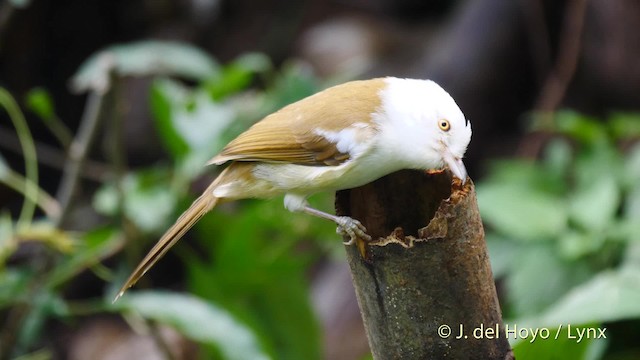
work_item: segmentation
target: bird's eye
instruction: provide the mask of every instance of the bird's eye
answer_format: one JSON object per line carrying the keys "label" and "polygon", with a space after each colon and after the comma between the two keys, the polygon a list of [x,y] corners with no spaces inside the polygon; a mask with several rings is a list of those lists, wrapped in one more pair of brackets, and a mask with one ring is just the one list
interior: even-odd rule
{"label": "bird's eye", "polygon": [[450,130],[451,126],[449,121],[445,119],[442,119],[438,121],[438,125],[441,130],[446,132]]}

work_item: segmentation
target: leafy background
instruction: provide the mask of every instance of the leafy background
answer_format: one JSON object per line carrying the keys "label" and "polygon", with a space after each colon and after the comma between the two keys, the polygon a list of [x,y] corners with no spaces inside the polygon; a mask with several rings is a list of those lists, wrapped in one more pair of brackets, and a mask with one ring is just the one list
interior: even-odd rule
{"label": "leafy background", "polygon": [[[144,253],[217,174],[218,167],[202,167],[223,145],[257,120],[287,104],[347,79],[389,75],[435,78],[450,90],[475,126],[467,163],[474,179],[505,323],[511,326],[550,329],[553,338],[557,327],[606,328],[607,339],[512,340],[516,358],[637,359],[640,355],[637,339],[640,332],[640,119],[634,73],[624,59],[634,59],[632,39],[617,37],[620,48],[598,47],[599,33],[615,37],[618,28],[593,14],[613,14],[618,23],[637,19],[634,5],[610,7],[594,1],[581,13],[579,0],[542,5],[548,33],[534,30],[535,39],[551,38],[548,73],[533,65],[541,56],[518,48],[501,49],[523,43],[502,38],[520,33],[493,27],[522,15],[541,16],[535,9],[484,0],[473,2],[372,2],[366,10],[352,5],[330,12],[325,2],[295,2],[288,12],[268,1],[252,13],[244,3],[200,2],[214,7],[184,13],[180,5],[158,2],[123,16],[125,3],[101,4],[83,16],[121,21],[123,34],[99,45],[74,38],[88,34],[62,22],[67,9],[74,20],[84,5],[54,4],[41,0],[0,2],[0,182],[4,187],[0,193],[0,358],[40,359],[131,358],[210,359],[370,359],[345,265],[343,250],[332,224],[284,210],[280,200],[227,203],[205,217],[167,257],[119,302],[111,303],[116,291]],[[47,50],[43,69],[16,60],[20,36]],[[572,17],[584,16],[583,46],[574,59],[579,66],[565,74],[571,62],[570,45]],[[13,78],[21,69],[54,75],[24,85]],[[164,24],[164,30],[178,38],[136,32],[134,24]],[[31,38],[24,25],[46,24],[51,35]],[[566,75],[565,87],[555,99],[544,74],[553,80]],[[332,210],[332,194],[318,194],[311,201],[321,209]],[[301,28],[302,51],[283,51]],[[209,29],[218,43],[189,39],[185,34],[205,34]],[[265,31],[263,46],[252,45],[248,31]],[[61,36],[84,50],[73,60]],[[614,54],[616,67],[593,54]],[[435,55],[427,61],[415,51],[420,47]],[[301,13],[323,15],[324,22],[306,19]],[[214,25],[204,26],[199,17],[208,15]],[[353,33],[358,34],[349,46],[340,47]],[[396,25],[382,36],[378,29]],[[340,303],[329,296],[350,298]],[[228,16],[216,18],[214,9]],[[344,15],[359,9],[359,16]],[[498,12],[501,22],[490,20]],[[247,31],[239,23],[255,26]]]}

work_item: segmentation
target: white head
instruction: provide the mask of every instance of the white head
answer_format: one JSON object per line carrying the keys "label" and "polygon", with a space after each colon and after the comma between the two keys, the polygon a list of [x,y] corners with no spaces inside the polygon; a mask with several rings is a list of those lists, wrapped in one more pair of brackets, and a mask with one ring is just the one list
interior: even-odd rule
{"label": "white head", "polygon": [[465,118],[463,113],[449,94],[433,81],[408,79],[386,78],[387,85],[380,93],[382,104],[382,114],[387,121],[378,121],[385,143],[393,147],[398,159],[406,167],[421,169],[437,169],[448,166],[454,175],[464,182],[468,176],[462,160],[471,138],[471,125]]}

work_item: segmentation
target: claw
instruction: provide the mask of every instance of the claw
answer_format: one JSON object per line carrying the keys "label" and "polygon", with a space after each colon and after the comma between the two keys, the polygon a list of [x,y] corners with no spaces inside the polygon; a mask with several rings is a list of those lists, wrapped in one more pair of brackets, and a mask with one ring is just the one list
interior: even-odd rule
{"label": "claw", "polygon": [[371,237],[366,233],[366,229],[359,221],[346,216],[338,217],[336,222],[338,226],[336,230],[337,233],[343,236],[347,236],[351,239],[348,241],[342,243],[348,245],[353,245],[357,240],[359,238],[366,241],[371,241]]}

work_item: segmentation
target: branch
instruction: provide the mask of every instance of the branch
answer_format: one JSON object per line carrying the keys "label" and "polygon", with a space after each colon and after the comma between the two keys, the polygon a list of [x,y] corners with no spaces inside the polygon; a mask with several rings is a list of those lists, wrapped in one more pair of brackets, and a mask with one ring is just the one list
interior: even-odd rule
{"label": "branch", "polygon": [[25,198],[29,197],[29,200],[37,205],[49,218],[54,218],[60,215],[60,206],[54,198],[42,189],[25,177],[9,168],[3,168],[4,165],[0,164],[0,183],[23,195]]}
{"label": "branch", "polygon": [[[53,169],[60,170],[64,167],[67,157],[66,152],[58,148],[34,139],[36,150],[37,160],[39,164]],[[89,180],[100,183],[104,182],[110,171],[107,164],[87,158],[82,169],[82,177]],[[14,132],[4,127],[0,126],[0,148],[1,148],[16,154],[22,155],[22,151],[20,143],[16,137]]]}
{"label": "branch", "polygon": [[558,58],[554,67],[548,76],[542,90],[536,106],[536,110],[547,113],[555,111],[563,99],[570,82],[574,76],[579,58],[586,8],[586,0],[573,0],[568,3],[564,21],[564,26],[561,33]]}
{"label": "branch", "polygon": [[0,106],[4,107],[13,123],[20,143],[25,164],[25,180],[26,178],[24,204],[21,210],[17,223],[18,229],[23,229],[31,224],[35,212],[36,204],[35,200],[38,196],[37,186],[38,182],[38,167],[36,151],[32,135],[24,115],[17,104],[15,100],[6,89],[0,87]]}
{"label": "branch", "polygon": [[100,121],[102,107],[105,94],[97,91],[93,91],[89,93],[87,102],[78,133],[69,148],[68,160],[64,167],[63,175],[58,192],[57,198],[61,206],[61,214],[57,219],[53,219],[58,227],[63,223],[69,213],[75,192],[79,183],[81,172],[89,150],[97,132]]}
{"label": "branch", "polygon": [[[374,359],[424,359],[452,358],[510,359],[513,355],[502,327],[501,315],[487,252],[482,224],[478,211],[473,183],[451,186],[451,177],[445,173],[426,175],[413,171],[402,171],[385,177],[363,187],[338,192],[336,198],[337,214],[352,216],[362,222],[376,241],[356,247],[346,247],[357,296]],[[493,339],[475,339],[473,330],[479,327],[498,329]],[[467,339],[457,339],[462,325]],[[444,326],[449,326],[451,334],[439,334]]]}

